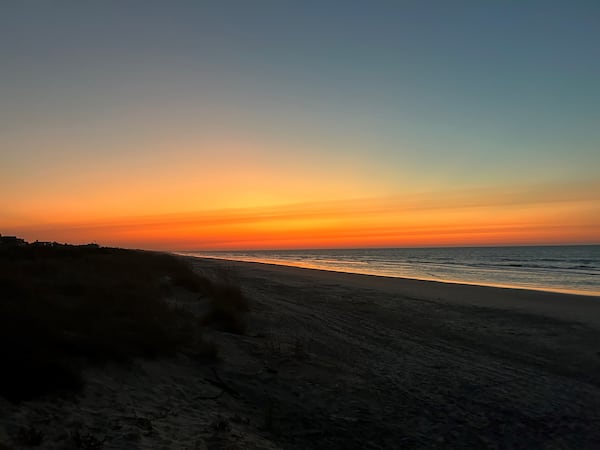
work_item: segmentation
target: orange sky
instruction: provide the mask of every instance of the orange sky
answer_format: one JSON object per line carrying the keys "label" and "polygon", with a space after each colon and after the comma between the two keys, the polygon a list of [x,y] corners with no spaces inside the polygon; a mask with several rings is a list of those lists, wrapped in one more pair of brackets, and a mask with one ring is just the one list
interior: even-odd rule
{"label": "orange sky", "polygon": [[341,201],[300,203],[290,205],[212,209],[190,213],[159,214],[85,219],[81,217],[53,216],[46,212],[32,224],[8,226],[8,232],[20,235],[29,240],[52,240],[84,243],[92,241],[107,245],[170,250],[205,249],[331,248],[340,247],[439,246],[474,245],[597,243],[600,235],[600,206],[597,200],[600,184],[581,183],[575,186],[543,185],[506,189],[492,189],[434,192],[392,197],[379,197]]}
{"label": "orange sky", "polygon": [[317,2],[225,2],[157,2],[147,9],[111,1],[97,8],[84,1],[62,6],[49,2],[8,2],[0,17],[0,233],[38,240],[175,250],[336,247],[500,245],[600,243],[600,58],[598,54],[600,34],[594,7],[571,1],[545,9],[527,2],[492,6],[465,3],[448,9],[447,2],[382,2],[376,8],[367,3],[338,1],[328,8]]}

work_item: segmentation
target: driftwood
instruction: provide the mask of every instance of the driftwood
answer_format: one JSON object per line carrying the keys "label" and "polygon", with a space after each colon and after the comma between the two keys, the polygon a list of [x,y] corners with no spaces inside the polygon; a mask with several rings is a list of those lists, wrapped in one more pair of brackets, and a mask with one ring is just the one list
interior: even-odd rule
{"label": "driftwood", "polygon": [[205,378],[203,379],[212,385],[221,389],[222,391],[216,398],[226,392],[234,398],[240,398],[241,394],[224,382],[218,374],[215,368],[212,368],[215,379]]}

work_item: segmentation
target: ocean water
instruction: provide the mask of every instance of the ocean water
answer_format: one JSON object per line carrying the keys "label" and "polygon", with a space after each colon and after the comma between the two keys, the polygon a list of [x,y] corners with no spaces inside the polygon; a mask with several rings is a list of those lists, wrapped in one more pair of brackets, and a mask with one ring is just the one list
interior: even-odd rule
{"label": "ocean water", "polygon": [[222,251],[218,252],[198,251],[180,252],[187,255],[242,261],[260,262],[346,272],[473,284],[522,288],[575,293],[600,296],[600,245],[579,246],[543,246],[443,248],[411,248],[300,250]]}

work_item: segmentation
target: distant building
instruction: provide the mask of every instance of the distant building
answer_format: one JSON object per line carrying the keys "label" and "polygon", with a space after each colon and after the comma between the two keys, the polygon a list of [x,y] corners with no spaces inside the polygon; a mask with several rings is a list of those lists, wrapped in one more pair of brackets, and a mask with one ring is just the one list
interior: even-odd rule
{"label": "distant building", "polygon": [[27,242],[23,239],[19,238],[15,236],[4,236],[0,235],[0,245],[5,246],[18,246],[27,245]]}
{"label": "distant building", "polygon": [[36,241],[30,244],[31,245],[37,247],[49,247],[53,246],[54,243],[52,242],[44,241],[40,241],[36,240]]}

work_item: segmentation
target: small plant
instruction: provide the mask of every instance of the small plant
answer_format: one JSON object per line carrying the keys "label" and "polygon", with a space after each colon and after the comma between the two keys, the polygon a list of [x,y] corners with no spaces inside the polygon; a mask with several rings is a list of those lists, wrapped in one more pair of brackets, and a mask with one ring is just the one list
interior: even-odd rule
{"label": "small plant", "polygon": [[80,449],[89,450],[102,449],[106,440],[106,436],[101,440],[89,433],[80,433],[79,429],[77,429],[70,435],[76,448]]}
{"label": "small plant", "polygon": [[283,354],[283,347],[281,342],[278,338],[274,337],[270,337],[264,341],[264,348],[267,355],[276,358],[280,358]]}
{"label": "small plant", "polygon": [[225,272],[220,274],[220,279],[212,284],[209,293],[211,300],[210,309],[203,318],[202,323],[213,327],[219,330],[236,334],[244,334],[246,330],[246,325],[245,314],[249,309],[249,303],[247,298],[242,292],[239,286],[232,281],[232,276]]}
{"label": "small plant", "polygon": [[298,360],[304,360],[309,359],[310,356],[308,350],[308,339],[297,336],[294,339],[291,343],[288,342],[284,343],[277,337],[273,336],[266,339],[263,344],[263,350],[266,356],[272,359],[276,359],[287,360],[291,359]]}
{"label": "small plant", "polygon": [[273,399],[270,399],[267,404],[264,411],[264,430],[272,433],[276,432],[275,421],[275,403]]}
{"label": "small plant", "polygon": [[211,426],[213,433],[225,433],[231,431],[231,425],[228,420],[227,418],[220,416],[216,418],[216,419],[212,424]]}
{"label": "small plant", "polygon": [[26,428],[24,427],[19,428],[17,435],[17,439],[18,443],[24,446],[29,447],[36,447],[41,445],[43,441],[44,435],[42,431],[38,430],[33,426],[31,426]]}
{"label": "small plant", "polygon": [[296,337],[293,344],[292,349],[293,355],[295,359],[302,360],[308,359],[309,355],[306,348],[306,341],[300,337]]}

